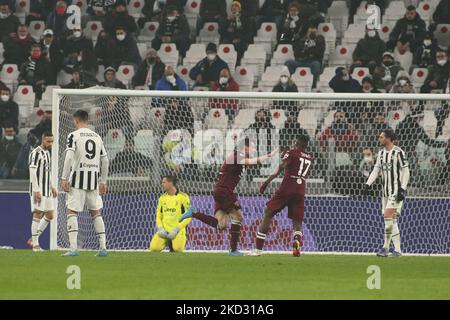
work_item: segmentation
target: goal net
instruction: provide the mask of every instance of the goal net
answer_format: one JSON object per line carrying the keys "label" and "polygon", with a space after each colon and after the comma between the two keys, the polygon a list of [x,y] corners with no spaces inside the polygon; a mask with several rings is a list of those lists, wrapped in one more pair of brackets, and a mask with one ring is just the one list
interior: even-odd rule
{"label": "goal net", "polygon": [[[109,249],[147,249],[155,230],[157,200],[161,193],[161,177],[166,174],[177,174],[180,189],[190,195],[193,206],[203,213],[214,215],[213,188],[218,176],[220,165],[244,135],[254,140],[259,156],[279,146],[282,151],[301,133],[308,134],[311,142],[310,149],[315,159],[308,181],[304,223],[305,241],[304,251],[325,252],[375,252],[382,246],[384,225],[380,198],[381,178],[373,188],[371,196],[361,196],[362,186],[372,169],[379,149],[378,136],[382,129],[389,127],[395,130],[399,146],[405,150],[410,163],[411,177],[399,225],[401,230],[403,251],[407,253],[450,254],[450,148],[447,143],[450,137],[450,95],[334,94],[325,93],[289,94],[250,92],[179,92],[115,90],[92,88],[81,90],[56,89],[54,93],[53,127],[56,139],[53,155],[53,179],[58,182],[63,168],[65,143],[68,133],[73,130],[72,113],[81,108],[89,112],[91,127],[102,136],[110,159],[110,174],[103,212]],[[257,229],[262,219],[265,204],[281,179],[275,180],[263,196],[259,194],[259,184],[278,166],[280,154],[267,163],[244,169],[237,191],[244,217],[239,247],[245,251],[253,248]],[[227,250],[229,231],[218,232],[194,219],[188,227],[187,250]],[[264,249],[268,251],[290,251],[292,233],[291,222],[283,210],[274,220]],[[67,248],[65,193],[60,191],[57,209],[57,220],[52,226],[51,248]],[[89,212],[79,214],[79,248],[96,249],[98,245]]]}

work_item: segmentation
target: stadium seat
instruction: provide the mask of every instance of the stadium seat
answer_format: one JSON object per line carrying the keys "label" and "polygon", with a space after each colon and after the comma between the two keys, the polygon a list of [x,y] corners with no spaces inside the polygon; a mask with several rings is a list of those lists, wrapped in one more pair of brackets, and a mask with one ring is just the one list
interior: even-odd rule
{"label": "stadium seat", "polygon": [[298,88],[299,92],[311,92],[312,85],[313,81],[313,76],[311,72],[310,68],[304,67],[298,67],[292,75],[292,80],[294,81]]}
{"label": "stadium seat", "polygon": [[31,21],[29,26],[29,30],[30,34],[35,41],[38,42],[40,41],[45,28],[45,21],[37,20],[35,21]]}
{"label": "stadium seat", "polygon": [[18,78],[19,74],[18,67],[16,64],[4,64],[2,67],[0,74],[0,78],[11,90],[13,92],[18,82]]}
{"label": "stadium seat", "polygon": [[158,158],[159,151],[157,142],[159,137],[155,137],[152,130],[139,130],[136,135],[134,139],[135,145],[135,151],[141,153],[141,154],[154,160]]}
{"label": "stadium seat", "polygon": [[437,120],[433,110],[424,110],[424,114],[423,127],[425,131],[430,138],[434,138],[435,136],[437,124]]}
{"label": "stadium seat", "polygon": [[138,37],[138,42],[145,42],[143,43],[151,42],[155,37],[157,31],[159,27],[159,22],[153,21],[149,21],[144,24],[144,25],[140,32],[140,34]]}
{"label": "stadium seat", "polygon": [[353,69],[352,77],[356,80],[361,84],[364,77],[370,75],[369,69],[368,68],[358,67]]}
{"label": "stadium seat", "polygon": [[146,110],[144,106],[138,106],[134,105],[134,106],[129,108],[130,116],[131,120],[133,123],[135,127],[139,127],[139,126],[143,120],[144,122],[146,118]]}
{"label": "stadium seat", "polygon": [[257,34],[254,38],[254,44],[259,44],[264,46],[265,47],[265,51],[267,55],[266,59],[270,59],[271,55],[272,52],[277,41],[277,28],[275,23],[262,23],[260,28],[257,32]]}
{"label": "stadium seat", "polygon": [[326,55],[327,57],[330,53],[334,52],[336,45],[336,30],[334,29],[334,25],[330,23],[320,23],[318,27],[318,33],[324,37],[326,42],[325,56]]}
{"label": "stadium seat", "polygon": [[77,5],[80,9],[82,15],[85,15],[88,7],[88,0],[73,0],[72,3],[73,4]]}
{"label": "stadium seat", "polygon": [[319,85],[320,84],[325,84],[327,87],[329,82],[335,75],[335,73],[336,67],[332,66],[334,67],[325,67],[320,75],[318,83],[318,87]]}
{"label": "stadium seat", "polygon": [[413,84],[416,89],[421,87],[423,84],[428,75],[429,70],[427,69],[429,68],[414,68],[412,72],[411,79],[411,80]]}
{"label": "stadium seat", "polygon": [[184,12],[191,30],[191,34],[195,34],[197,18],[199,16],[199,12],[201,0],[188,0],[184,8]]}
{"label": "stadium seat", "polygon": [[424,0],[425,1],[421,1],[418,6],[417,11],[421,17],[426,23],[427,25],[428,26],[432,19],[432,17],[434,10],[432,3],[430,1]]}
{"label": "stadium seat", "polygon": [[103,29],[103,26],[101,21],[89,21],[86,23],[86,27],[83,29],[83,33],[86,37],[86,38],[90,39],[95,42],[96,42],[99,34]]}
{"label": "stadium seat", "polygon": [[254,65],[256,70],[256,78],[258,82],[260,80],[263,73],[266,60],[266,56],[265,47],[260,44],[250,44],[245,52],[241,61],[241,65],[249,66]]}
{"label": "stadium seat", "polygon": [[271,66],[282,65],[284,65],[286,61],[296,58],[294,56],[292,45],[288,44],[280,44],[275,51],[271,60]]}
{"label": "stadium seat", "polygon": [[130,0],[127,7],[129,15],[136,19],[142,17],[142,9],[145,4],[145,1],[143,0]]}
{"label": "stadium seat", "polygon": [[403,1],[391,1],[388,6],[383,17],[383,22],[386,23],[395,24],[399,19],[403,17],[406,11],[406,9],[405,5]]}
{"label": "stadium seat", "polygon": [[19,117],[22,118],[27,119],[32,113],[35,102],[35,94],[31,85],[19,85],[13,97],[14,101],[18,104],[19,108]]}
{"label": "stadium seat", "polygon": [[200,44],[196,43],[191,45],[189,49],[186,53],[186,55],[184,59],[183,60],[183,64],[186,65],[194,65],[202,59],[206,57],[206,52],[205,54],[206,49],[206,45],[204,44]]}
{"label": "stadium seat", "polygon": [[265,91],[271,92],[276,83],[279,81],[283,68],[286,68],[283,66],[270,66],[266,68],[266,69],[262,76],[262,77],[259,83],[259,87],[265,88],[264,92]]}
{"label": "stadium seat", "polygon": [[314,137],[316,134],[317,125],[322,116],[322,112],[320,109],[316,109],[308,108],[309,109],[304,109],[300,110],[298,116],[297,121],[300,123],[301,127],[305,129],[311,137]]}
{"label": "stadium seat", "polygon": [[22,23],[25,23],[25,19],[28,14],[29,14],[30,10],[30,0],[15,0],[16,3],[14,15],[16,15]]}
{"label": "stadium seat", "polygon": [[147,44],[142,42],[138,42],[137,45],[140,56],[142,60],[144,60],[148,51],[148,49]]}
{"label": "stadium seat", "polygon": [[200,32],[196,42],[199,43],[204,43],[206,44],[211,42],[217,44],[219,43],[220,36],[219,33],[219,28],[218,23],[214,22],[206,22]]}
{"label": "stadium seat", "polygon": [[444,48],[447,49],[450,44],[450,24],[438,24],[434,33],[439,45]]}
{"label": "stadium seat", "polygon": [[4,46],[2,42],[0,42],[0,64],[2,64],[4,60],[3,54],[4,52]]}
{"label": "stadium seat", "polygon": [[409,51],[404,51],[400,52],[397,47],[396,47],[394,51],[394,59],[400,63],[400,64],[403,68],[405,70],[408,72],[411,66],[413,59],[413,54]]}
{"label": "stadium seat", "polygon": [[129,88],[131,85],[131,80],[133,77],[135,73],[135,71],[133,65],[122,65],[118,68],[116,76],[117,76],[118,81],[119,80],[123,83]]}
{"label": "stadium seat", "polygon": [[22,144],[22,145],[26,143],[27,141],[28,134],[31,129],[33,129],[33,127],[21,127],[17,136],[18,142]]}
{"label": "stadium seat", "polygon": [[333,24],[338,38],[341,38],[345,30],[347,30],[348,24],[349,10],[346,1],[332,1],[331,5],[327,12],[328,21]]}
{"label": "stadium seat", "polygon": [[225,109],[215,108],[210,108],[205,120],[206,127],[210,129],[227,129],[228,127],[228,117],[225,112]]}
{"label": "stadium seat", "polygon": [[164,125],[164,117],[165,109],[160,107],[150,108],[149,117],[150,127],[155,129],[159,133],[163,129]]}
{"label": "stadium seat", "polygon": [[41,100],[39,102],[39,106],[43,108],[50,106],[51,109],[53,96],[53,89],[58,88],[60,88],[60,86],[56,85],[48,85],[50,86],[46,86],[45,91],[43,92]]}
{"label": "stadium seat", "polygon": [[102,82],[106,81],[104,79],[104,72],[105,68],[104,65],[99,65],[98,68],[97,75],[96,73],[96,78],[98,82]]}
{"label": "stadium seat", "polygon": [[406,116],[406,115],[405,111],[404,111],[400,109],[396,110],[393,110],[388,112],[387,118],[386,121],[389,126],[393,129],[395,130],[398,124],[402,121],[403,121]]}
{"label": "stadium seat", "polygon": [[228,65],[230,70],[234,70],[235,68],[236,63],[237,59],[237,53],[234,47],[234,45],[230,44],[220,44],[218,50],[218,54],[222,60],[224,60]]}
{"label": "stadium seat", "polygon": [[233,77],[240,87],[240,91],[252,91],[254,80],[254,73],[252,69],[247,67],[240,66],[238,67],[237,67],[233,75]]}
{"label": "stadium seat", "polygon": [[236,129],[237,128],[245,129],[249,127],[251,124],[255,122],[255,117],[256,111],[259,109],[255,108],[251,109],[252,108],[241,108],[243,109],[239,109],[239,113],[235,116],[233,125],[232,127]]}
{"label": "stadium seat", "polygon": [[330,55],[329,64],[331,66],[346,66],[351,64],[353,60],[352,57],[353,52],[355,47],[354,45],[338,45],[337,47],[336,45],[336,50]]}
{"label": "stadium seat", "polygon": [[191,89],[192,81],[189,76],[190,68],[190,67],[183,65],[181,65],[177,67],[177,72],[176,70],[177,75],[187,83],[189,89],[190,87]]}
{"label": "stadium seat", "polygon": [[287,118],[284,110],[280,109],[272,109],[270,110],[271,116],[271,123],[276,129],[280,129],[284,128],[285,124]]}
{"label": "stadium seat", "polygon": [[342,44],[345,45],[356,45],[359,41],[360,39],[364,38],[365,34],[366,25],[364,24],[351,24],[345,32],[342,40]]}
{"label": "stadium seat", "polygon": [[353,23],[356,24],[366,24],[370,15],[367,11],[368,6],[367,1],[362,1],[355,14],[353,17]]}
{"label": "stadium seat", "polygon": [[393,28],[393,25],[384,23],[380,25],[380,30],[378,30],[378,33],[380,37],[383,41],[387,42],[389,39],[390,34]]}
{"label": "stadium seat", "polygon": [[161,59],[162,62],[167,65],[172,65],[170,66],[176,67],[178,63],[179,57],[179,53],[174,43],[163,43],[158,51],[158,55]]}
{"label": "stadium seat", "polygon": [[107,134],[104,138],[104,144],[109,158],[112,159],[120,152],[123,151],[125,143],[125,136],[122,130],[120,129],[110,129]]}

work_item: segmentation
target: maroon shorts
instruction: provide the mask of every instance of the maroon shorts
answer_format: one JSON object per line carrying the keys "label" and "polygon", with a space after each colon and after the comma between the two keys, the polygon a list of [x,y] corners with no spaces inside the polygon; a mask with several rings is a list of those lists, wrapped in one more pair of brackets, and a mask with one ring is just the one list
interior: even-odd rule
{"label": "maroon shorts", "polygon": [[304,217],[304,195],[296,193],[286,194],[287,193],[276,192],[272,197],[267,203],[267,207],[275,214],[279,212],[286,207],[288,208],[288,218],[297,221],[303,221]]}
{"label": "maroon shorts", "polygon": [[224,188],[216,188],[214,191],[213,195],[215,203],[215,213],[219,210],[223,211],[227,213],[231,212],[232,210],[236,210],[240,209],[239,201],[238,200],[237,195],[228,189]]}

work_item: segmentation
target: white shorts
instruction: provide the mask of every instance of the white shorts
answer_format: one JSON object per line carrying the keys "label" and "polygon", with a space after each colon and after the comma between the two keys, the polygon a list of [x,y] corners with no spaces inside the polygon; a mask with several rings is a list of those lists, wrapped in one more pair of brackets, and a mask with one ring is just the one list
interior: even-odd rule
{"label": "white shorts", "polygon": [[66,204],[68,209],[75,212],[80,212],[84,211],[85,203],[88,210],[99,210],[103,208],[103,202],[98,190],[86,190],[71,188],[67,196],[67,200]]}
{"label": "white shorts", "polygon": [[383,200],[383,210],[386,209],[396,209],[397,216],[398,215],[400,215],[403,204],[403,201],[397,201],[393,198],[383,197],[382,202]]}
{"label": "white shorts", "polygon": [[32,196],[30,196],[31,207],[31,211],[33,212],[37,211],[42,212],[54,211],[54,203],[55,199],[52,197],[47,197],[43,196],[42,195],[41,200],[39,203],[35,203],[34,201],[34,197]]}

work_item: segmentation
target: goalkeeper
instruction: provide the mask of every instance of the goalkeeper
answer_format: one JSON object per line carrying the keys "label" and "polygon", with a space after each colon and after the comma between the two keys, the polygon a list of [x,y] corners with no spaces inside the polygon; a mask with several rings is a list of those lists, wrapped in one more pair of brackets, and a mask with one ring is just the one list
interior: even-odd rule
{"label": "goalkeeper", "polygon": [[150,243],[150,252],[161,252],[167,245],[173,252],[183,252],[187,241],[186,232],[186,227],[192,219],[183,220],[180,224],[179,219],[186,210],[191,210],[189,196],[185,193],[178,191],[177,184],[177,177],[169,175],[162,178],[162,186],[164,193],[159,197],[156,215],[156,225],[158,229],[157,233],[154,235]]}

